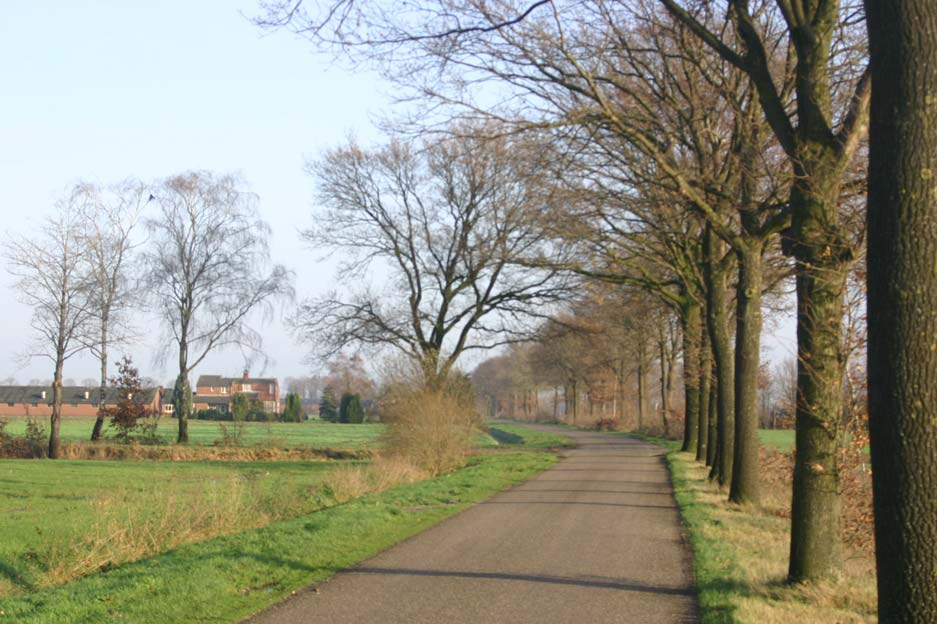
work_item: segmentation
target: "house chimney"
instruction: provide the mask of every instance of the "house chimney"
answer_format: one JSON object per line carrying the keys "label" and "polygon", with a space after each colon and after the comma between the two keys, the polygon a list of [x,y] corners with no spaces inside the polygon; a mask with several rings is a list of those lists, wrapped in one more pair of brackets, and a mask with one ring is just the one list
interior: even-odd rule
{"label": "house chimney", "polygon": [[249,379],[249,371],[245,369],[243,372],[243,380],[246,381]]}

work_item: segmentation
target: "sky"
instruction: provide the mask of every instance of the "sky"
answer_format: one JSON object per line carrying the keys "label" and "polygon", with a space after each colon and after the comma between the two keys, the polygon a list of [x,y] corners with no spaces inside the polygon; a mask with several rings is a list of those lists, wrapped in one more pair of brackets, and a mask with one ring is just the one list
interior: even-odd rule
{"label": "sky", "polygon": [[[391,109],[390,88],[374,75],[314,52],[311,45],[284,31],[262,32],[248,19],[259,12],[256,0],[40,0],[7,4],[0,11],[0,54],[6,61],[0,87],[0,227],[7,236],[27,235],[52,208],[56,199],[79,180],[108,185],[130,177],[150,181],[193,169],[240,173],[259,198],[259,213],[272,227],[272,259],[295,271],[298,297],[333,288],[333,265],[316,262],[320,255],[303,244],[297,232],[310,224],[314,186],[303,170],[304,160],[342,142],[350,133],[366,140],[378,137],[372,120]],[[19,362],[30,337],[29,309],[15,301],[12,276],[0,265],[0,291],[6,295],[0,317],[0,378],[15,377],[20,383],[52,377],[51,363],[43,359]],[[250,373],[282,378],[310,373],[303,346],[294,342],[279,313],[271,323],[261,328],[271,363]],[[132,355],[142,374],[166,383],[176,375],[170,362],[162,366],[153,360],[158,333],[144,313],[139,319],[146,338],[122,352]],[[211,355],[195,374],[239,375],[245,364],[240,354],[232,350]],[[79,380],[96,377],[97,363],[87,354],[67,362],[64,377]],[[790,324],[783,324],[765,337],[771,354],[792,353]]]}

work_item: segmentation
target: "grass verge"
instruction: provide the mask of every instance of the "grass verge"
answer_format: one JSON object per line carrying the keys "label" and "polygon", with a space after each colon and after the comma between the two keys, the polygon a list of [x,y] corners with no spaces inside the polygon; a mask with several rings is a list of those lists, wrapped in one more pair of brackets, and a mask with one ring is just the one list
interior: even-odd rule
{"label": "grass verge", "polygon": [[869,557],[856,552],[847,556],[843,577],[826,582],[807,585],[790,585],[786,583],[789,542],[789,488],[779,487],[766,488],[764,504],[759,508],[731,505],[725,502],[725,494],[708,480],[708,469],[695,462],[689,454],[678,452],[679,443],[671,443],[668,455],[675,493],[694,552],[694,564],[704,624],[788,624],[793,621],[803,624],[857,624],[877,621],[874,568]]}
{"label": "grass verge", "polygon": [[252,530],[187,545],[155,557],[93,574],[68,584],[0,601],[0,622],[57,623],[115,621],[128,622],[235,622],[277,601],[302,586],[321,581],[454,514],[545,469],[555,462],[553,455],[538,453],[480,455],[472,458],[467,467],[452,474],[368,495],[329,509]]}
{"label": "grass verge", "polygon": [[488,436],[494,443],[485,446],[492,447],[521,447],[529,449],[547,449],[576,446],[570,438],[554,433],[537,430],[522,426],[498,423],[488,425]]}

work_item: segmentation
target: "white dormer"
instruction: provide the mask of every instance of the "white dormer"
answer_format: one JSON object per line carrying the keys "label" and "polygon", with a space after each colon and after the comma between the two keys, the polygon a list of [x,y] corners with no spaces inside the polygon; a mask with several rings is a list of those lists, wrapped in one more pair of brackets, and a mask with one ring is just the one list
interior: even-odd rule
{"label": "white dormer", "polygon": [[41,393],[41,397],[42,399],[46,399],[46,394],[48,393],[44,390],[42,390]]}
{"label": "white dormer", "polygon": [[87,390],[85,390],[84,393],[84,399],[88,400],[90,397],[90,392]]}

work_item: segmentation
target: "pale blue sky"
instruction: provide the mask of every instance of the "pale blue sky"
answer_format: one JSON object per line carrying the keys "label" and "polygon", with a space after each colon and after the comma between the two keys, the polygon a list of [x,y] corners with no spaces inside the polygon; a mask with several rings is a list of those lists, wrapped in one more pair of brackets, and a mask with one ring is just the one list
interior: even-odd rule
{"label": "pale blue sky", "polygon": [[[0,57],[5,60],[0,86],[0,211],[7,232],[24,232],[49,209],[62,191],[80,179],[107,184],[129,177],[150,180],[192,169],[240,172],[259,196],[261,214],[273,227],[273,257],[297,272],[297,290],[302,296],[331,286],[332,268],[315,264],[317,254],[302,247],[296,229],[308,225],[313,186],[302,170],[304,157],[340,142],[350,131],[365,139],[376,136],[370,119],[388,110],[387,88],[373,75],[352,72],[328,57],[314,54],[310,45],[285,32],[263,33],[246,18],[257,13],[256,0],[159,0],[40,0],[7,4],[0,11]],[[51,377],[51,366],[41,359],[19,370],[12,357],[27,345],[29,310],[12,302],[11,277],[0,270],[0,287],[7,294],[0,321],[0,378],[13,375],[21,381]],[[267,349],[273,361],[264,373],[281,377],[305,373],[303,346],[293,344],[279,319],[264,329]],[[150,328],[147,341],[130,350],[144,373],[165,381],[174,376],[171,362],[161,370],[151,364],[155,332]],[[223,353],[211,358],[198,372],[238,374],[243,364],[238,353]],[[78,380],[95,376],[96,363],[85,357],[69,362],[64,375]],[[765,337],[775,355],[793,352],[791,323],[784,323],[780,340]]]}
{"label": "pale blue sky", "polygon": [[[240,172],[260,198],[260,213],[273,226],[273,258],[298,271],[297,292],[305,295],[328,285],[332,269],[314,266],[316,254],[303,248],[296,229],[308,225],[313,186],[302,170],[304,158],[341,141],[349,131],[368,138],[372,134],[370,116],[382,113],[388,105],[375,77],[330,64],[331,58],[314,54],[310,45],[285,32],[263,33],[245,18],[258,12],[255,0],[222,1],[39,0],[26,3],[6,3],[0,11],[0,55],[5,61],[0,86],[0,209],[7,232],[23,232],[50,210],[57,195],[80,179],[108,184],[129,177],[151,180],[191,169]],[[29,309],[7,304],[0,316],[0,377],[15,375],[20,381],[51,377],[51,367],[41,359],[20,370],[12,359],[27,343]],[[266,328],[266,344],[274,362],[265,372],[280,377],[304,373],[302,346],[294,346],[278,320]],[[162,371],[151,364],[153,332],[148,332],[150,341],[131,350],[144,373],[165,381],[175,374],[170,363]],[[237,353],[216,356],[198,372],[239,373],[243,363]],[[79,380],[95,376],[95,363],[88,357],[68,363],[65,375]],[[10,276],[3,270],[0,281],[8,303],[13,297]]]}

